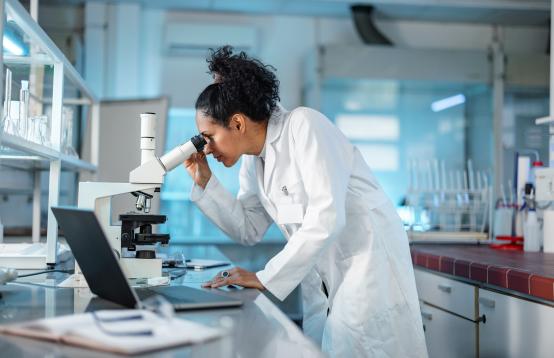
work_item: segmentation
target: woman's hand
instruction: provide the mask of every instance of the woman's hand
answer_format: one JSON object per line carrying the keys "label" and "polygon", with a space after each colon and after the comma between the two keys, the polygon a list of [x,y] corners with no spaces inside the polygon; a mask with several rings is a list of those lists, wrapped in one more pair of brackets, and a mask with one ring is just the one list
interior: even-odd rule
{"label": "woman's hand", "polygon": [[210,169],[204,152],[199,152],[191,155],[183,164],[191,177],[196,184],[204,189],[208,182],[211,177],[212,173]]}
{"label": "woman's hand", "polygon": [[[210,288],[217,288],[223,286],[232,285],[236,285],[248,288],[255,288],[261,290],[265,290],[265,288],[262,284],[258,279],[255,273],[248,271],[238,267],[218,273],[212,280],[204,283],[201,287]],[[224,277],[222,276],[222,272],[228,272],[230,276]]]}

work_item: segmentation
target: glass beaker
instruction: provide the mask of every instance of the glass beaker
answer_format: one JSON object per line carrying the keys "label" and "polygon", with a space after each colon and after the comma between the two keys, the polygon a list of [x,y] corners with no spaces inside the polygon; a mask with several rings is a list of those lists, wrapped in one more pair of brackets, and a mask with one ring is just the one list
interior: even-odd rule
{"label": "glass beaker", "polygon": [[8,103],[4,108],[4,114],[2,122],[2,127],[4,132],[8,134],[14,135],[17,134],[18,130],[15,122],[10,115],[11,105],[11,101],[6,102]]}
{"label": "glass beaker", "polygon": [[50,137],[51,135],[50,124],[48,116],[44,115],[39,115],[41,116],[37,116],[37,117],[39,124],[39,129],[40,143],[46,146],[51,146]]}
{"label": "glass beaker", "polygon": [[43,116],[31,116],[33,117],[29,117],[28,123],[27,134],[27,140],[40,144],[44,144],[41,133],[41,121]]}
{"label": "glass beaker", "polygon": [[73,146],[73,121],[74,113],[72,108],[64,106],[62,112],[62,121],[63,125],[62,130],[62,148],[65,153],[75,157],[79,157],[77,153]]}

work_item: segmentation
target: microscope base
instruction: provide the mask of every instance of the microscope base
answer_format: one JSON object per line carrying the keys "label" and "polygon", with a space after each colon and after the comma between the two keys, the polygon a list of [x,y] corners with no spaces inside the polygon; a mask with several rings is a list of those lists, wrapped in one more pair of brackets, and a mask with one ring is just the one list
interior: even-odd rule
{"label": "microscope base", "polygon": [[82,273],[77,273],[79,274],[73,274],[63,281],[57,285],[57,287],[72,288],[84,288],[88,287],[88,284]]}
{"label": "microscope base", "polygon": [[126,258],[120,258],[120,264],[126,277],[129,278],[147,278],[162,277],[162,259],[148,259]]}
{"label": "microscope base", "polygon": [[[127,278],[158,278],[162,276],[162,259],[145,259],[125,258],[120,260],[121,266]],[[58,287],[71,288],[84,288],[88,287],[88,283],[79,269],[79,273],[73,274],[58,284],[57,285]]]}

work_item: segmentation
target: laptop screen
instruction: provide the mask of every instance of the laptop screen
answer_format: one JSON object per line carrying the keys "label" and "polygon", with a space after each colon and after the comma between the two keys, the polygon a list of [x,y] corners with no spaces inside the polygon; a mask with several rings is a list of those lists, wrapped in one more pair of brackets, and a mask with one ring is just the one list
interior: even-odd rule
{"label": "laptop screen", "polygon": [[93,211],[66,207],[52,207],[53,212],[61,228],[77,262],[81,269],[92,292],[103,298],[130,308],[138,308],[138,299],[131,288],[105,235],[96,216]]}

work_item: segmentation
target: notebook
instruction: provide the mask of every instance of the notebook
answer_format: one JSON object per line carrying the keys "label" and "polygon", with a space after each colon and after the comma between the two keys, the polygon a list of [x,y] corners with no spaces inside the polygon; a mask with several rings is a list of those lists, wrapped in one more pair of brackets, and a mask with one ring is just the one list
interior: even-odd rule
{"label": "notebook", "polygon": [[215,339],[223,335],[224,331],[218,328],[213,328],[194,322],[173,317],[169,319],[161,317],[152,312],[145,310],[105,310],[92,313],[87,313],[50,318],[0,326],[0,333],[5,334],[22,336],[30,338],[55,342],[97,350],[121,354],[131,355],[165,349],[178,346],[203,342]]}

